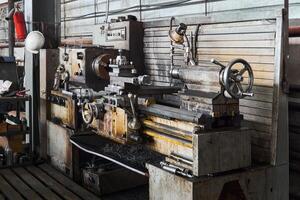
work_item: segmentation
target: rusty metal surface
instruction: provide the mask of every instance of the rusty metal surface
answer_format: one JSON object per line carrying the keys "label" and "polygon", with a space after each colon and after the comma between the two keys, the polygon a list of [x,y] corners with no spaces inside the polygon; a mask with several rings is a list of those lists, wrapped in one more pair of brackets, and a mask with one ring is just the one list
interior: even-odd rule
{"label": "rusty metal surface", "polygon": [[198,134],[193,134],[193,173],[195,176],[199,176],[234,170],[239,169],[246,168],[251,166],[251,134],[253,134],[253,131],[246,129],[232,129],[226,130],[216,130],[213,132],[206,132]]}
{"label": "rusty metal surface", "polygon": [[67,39],[62,39],[61,42],[61,46],[68,45],[76,45],[74,44],[78,45],[87,46],[92,46],[92,39],[88,39],[76,38],[69,38]]}
{"label": "rusty metal surface", "polygon": [[50,158],[52,166],[53,165],[60,170],[68,175],[71,175],[72,167],[72,152],[70,140],[70,136],[72,135],[72,131],[70,129],[64,128],[49,121],[47,123],[47,136],[48,140],[47,148],[48,146],[47,153]]}
{"label": "rusty metal surface", "polygon": [[242,199],[243,195],[246,199],[265,200],[288,200],[288,193],[282,189],[279,183],[282,177],[287,176],[287,165],[278,167],[274,167],[266,166],[256,167],[246,170],[233,172],[215,176],[204,176],[197,178],[189,179],[171,174],[153,165],[147,165],[149,172],[149,200],[159,200],[163,199],[182,200],[182,199],[189,200],[227,200]]}
{"label": "rusty metal surface", "polygon": [[126,139],[128,131],[128,125],[127,127],[128,120],[128,116],[124,109],[118,108],[111,108],[113,109],[108,108],[108,109],[105,113],[103,119],[94,119],[90,126],[88,127],[93,128],[93,129],[97,134],[102,136],[113,140],[120,143],[126,143]]}
{"label": "rusty metal surface", "polygon": [[47,156],[47,121],[50,117],[50,105],[46,98],[51,94],[51,90],[53,85],[53,79],[55,71],[55,66],[58,66],[58,49],[41,49],[40,52],[40,102],[39,115],[39,119],[40,145],[40,155],[44,158],[48,157]]}
{"label": "rusty metal surface", "polygon": [[289,29],[289,37],[300,37],[300,26],[290,26]]}
{"label": "rusty metal surface", "polygon": [[174,108],[173,107],[156,104],[151,105],[146,107],[142,106],[139,107],[140,112],[147,115],[156,116],[164,118],[171,118],[175,119],[190,122],[199,124],[198,123],[204,118],[205,120],[205,113],[198,113],[190,111],[184,109]]}
{"label": "rusty metal surface", "polygon": [[[213,131],[198,130],[197,125],[194,124],[193,132],[186,132],[187,135],[184,135],[184,129],[188,129],[191,124],[187,123],[187,127],[184,128],[184,124],[181,124],[181,129],[175,129],[174,127],[163,124],[153,122],[148,119],[143,121],[144,128],[142,133],[150,138],[148,143],[146,143],[147,147],[168,157],[169,161],[172,160],[171,155],[176,154],[191,161],[193,168],[192,172],[196,176],[198,176],[237,169],[248,167],[251,165],[251,138],[250,140],[251,131],[244,129],[216,129]],[[177,159],[173,159],[173,164],[176,164],[177,166],[186,167],[186,164]],[[175,131],[169,131],[168,129],[171,129]],[[155,119],[156,117],[151,117]]]}
{"label": "rusty metal surface", "polygon": [[[51,120],[57,123],[73,129],[75,130],[79,127],[78,120],[79,113],[78,112],[78,107],[75,100],[73,100],[72,96],[64,94],[62,92],[51,90],[51,95],[48,100],[51,104],[50,106],[51,106],[50,110],[51,115],[49,120]],[[62,99],[64,102],[63,104],[59,104]]]}
{"label": "rusty metal surface", "polygon": [[168,126],[151,121],[146,119],[147,120],[143,120],[143,126],[162,133],[176,137],[189,141],[192,141],[192,136],[193,132],[189,132],[175,128],[171,126]]}
{"label": "rusty metal surface", "polygon": [[[164,142],[173,144],[173,145],[186,147],[192,149],[193,145],[192,146],[192,141],[185,140],[174,136],[175,135],[168,134],[170,135],[167,135],[163,133],[154,131],[150,129],[144,129],[142,133],[150,137],[155,138],[159,140],[164,141]],[[156,151],[160,152],[160,149],[156,149]]]}
{"label": "rusty metal surface", "polygon": [[300,38],[298,37],[293,37],[295,38],[290,38],[289,43],[289,56],[287,68],[287,75],[288,79],[287,79],[290,86],[290,89],[300,89],[299,72],[300,67],[299,69],[300,57],[299,58],[300,51]]}

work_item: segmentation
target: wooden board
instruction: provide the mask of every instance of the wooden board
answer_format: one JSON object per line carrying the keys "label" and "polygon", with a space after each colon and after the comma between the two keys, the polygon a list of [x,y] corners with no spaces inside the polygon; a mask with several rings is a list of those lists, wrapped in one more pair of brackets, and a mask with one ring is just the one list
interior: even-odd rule
{"label": "wooden board", "polygon": [[9,169],[5,169],[0,171],[1,175],[12,185],[17,186],[16,188],[20,194],[24,196],[25,198],[30,199],[34,199],[39,200],[37,199],[42,199],[40,196],[27,185],[17,176]]}
{"label": "wooden board", "polygon": [[36,167],[32,166],[28,167],[26,169],[40,180],[48,187],[52,190],[61,195],[64,199],[75,200],[80,200],[80,198],[78,197],[70,191],[66,189],[63,185],[59,184],[57,181],[50,177],[45,173]]}
{"label": "wooden board", "polygon": [[14,173],[18,176],[27,184],[32,188],[34,188],[37,193],[39,193],[39,195],[46,199],[60,199],[60,197],[43,184],[35,177],[33,176],[27,171],[23,168],[15,168],[17,169],[13,169]]}
{"label": "wooden board", "polygon": [[9,200],[21,200],[25,199],[30,200],[37,200],[41,199],[52,200],[81,200],[88,199],[95,200],[99,199],[97,196],[83,188],[66,177],[47,164],[42,164],[42,165],[22,167],[15,168],[9,169],[0,169],[0,200],[4,199]]}
{"label": "wooden board", "polygon": [[100,199],[88,191],[82,188],[82,187],[75,183],[70,179],[60,173],[47,164],[44,164],[39,166],[39,168],[43,170],[45,172],[50,176],[52,177],[61,184],[68,189],[79,196],[84,199],[85,198],[92,200],[95,200]]}
{"label": "wooden board", "polygon": [[1,191],[8,199],[17,200],[21,200],[23,199],[22,196],[9,184],[1,175],[0,180],[0,185]]}

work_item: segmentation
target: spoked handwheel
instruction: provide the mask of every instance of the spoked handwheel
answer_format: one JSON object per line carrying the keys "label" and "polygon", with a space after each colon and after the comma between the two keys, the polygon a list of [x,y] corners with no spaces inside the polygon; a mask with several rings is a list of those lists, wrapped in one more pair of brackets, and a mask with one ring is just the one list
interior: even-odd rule
{"label": "spoked handwheel", "polygon": [[[252,69],[249,63],[246,61],[242,59],[236,59],[229,63],[228,67],[225,68],[223,76],[224,85],[225,89],[233,98],[238,98],[236,99],[243,98],[249,96],[253,96],[252,89],[254,81],[254,77]],[[242,69],[239,69],[233,68],[238,65],[242,65]],[[244,76],[248,73],[248,77]],[[247,82],[243,81],[247,78]]]}
{"label": "spoked handwheel", "polygon": [[102,102],[92,102],[90,103],[86,102],[82,104],[82,116],[84,123],[86,123],[88,125],[92,123],[94,119],[98,119],[103,118],[104,114],[104,106]]}
{"label": "spoked handwheel", "polygon": [[236,99],[239,99],[250,96],[250,97],[253,96],[252,89],[254,82],[254,77],[252,69],[249,63],[243,59],[235,59],[228,64],[228,66],[225,66],[215,60],[212,60],[212,62],[222,67],[222,69],[220,72],[220,82],[223,87],[224,87],[224,91],[223,91],[225,96],[229,96]]}
{"label": "spoked handwheel", "polygon": [[82,106],[82,117],[85,124],[91,124],[94,118],[94,112],[92,107],[90,103],[84,103]]}

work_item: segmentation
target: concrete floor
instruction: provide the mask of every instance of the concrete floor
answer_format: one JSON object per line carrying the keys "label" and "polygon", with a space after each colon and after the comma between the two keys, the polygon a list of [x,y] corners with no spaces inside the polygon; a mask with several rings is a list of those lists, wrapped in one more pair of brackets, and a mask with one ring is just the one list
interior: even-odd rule
{"label": "concrete floor", "polygon": [[106,195],[100,198],[103,200],[145,200],[149,199],[148,185],[144,185],[146,186],[142,186],[132,189],[120,192],[114,194]]}

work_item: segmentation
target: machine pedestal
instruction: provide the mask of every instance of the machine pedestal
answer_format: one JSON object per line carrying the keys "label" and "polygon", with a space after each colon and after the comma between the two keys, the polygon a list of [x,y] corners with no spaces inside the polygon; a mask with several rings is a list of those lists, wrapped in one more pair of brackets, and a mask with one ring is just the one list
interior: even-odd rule
{"label": "machine pedestal", "polygon": [[254,167],[250,169],[232,172],[220,175],[210,176],[211,177],[206,176],[190,179],[178,176],[168,172],[158,167],[149,164],[147,165],[149,172],[149,190],[150,200],[183,200],[181,199],[188,200],[288,200],[288,190],[284,187],[288,187],[288,165],[284,165],[279,167],[264,166],[260,167]]}

